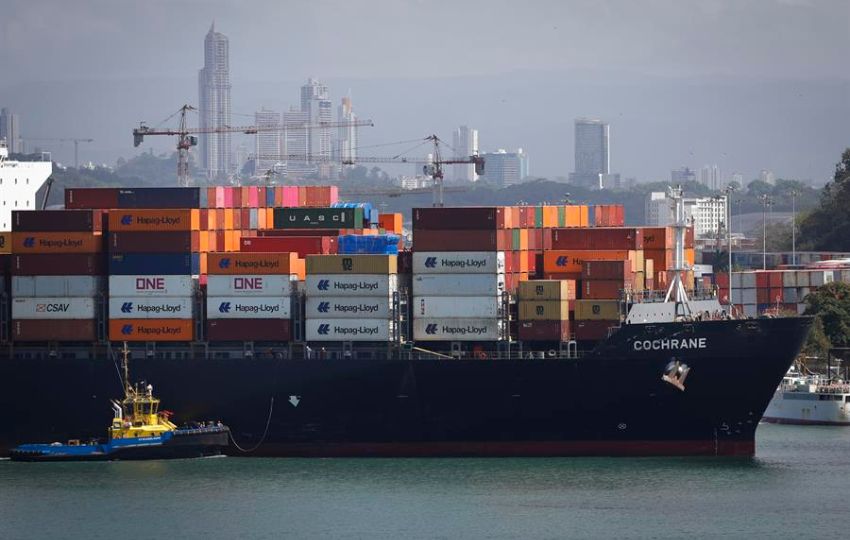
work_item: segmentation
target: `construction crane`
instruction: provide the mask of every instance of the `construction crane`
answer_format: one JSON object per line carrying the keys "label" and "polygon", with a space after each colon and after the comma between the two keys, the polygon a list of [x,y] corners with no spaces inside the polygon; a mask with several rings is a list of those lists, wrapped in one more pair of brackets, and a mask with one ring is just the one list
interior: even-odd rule
{"label": "construction crane", "polygon": [[23,140],[32,141],[43,141],[66,142],[74,142],[74,164],[75,168],[79,169],[79,152],[78,154],[79,147],[79,143],[89,143],[94,142],[94,139],[88,138],[26,138]]}
{"label": "construction crane", "polygon": [[442,158],[440,145],[445,143],[435,135],[430,135],[421,140],[425,142],[430,142],[433,146],[432,159],[420,158],[411,158],[400,155],[389,157],[374,157],[336,158],[325,156],[293,154],[287,155],[256,155],[254,159],[277,159],[283,161],[306,161],[315,163],[328,162],[340,163],[344,165],[352,165],[362,163],[423,164],[423,173],[433,179],[433,206],[438,207],[444,206],[443,166],[454,164],[474,164],[476,174],[480,175],[484,174],[484,157],[476,155],[462,157]]}
{"label": "construction crane", "polygon": [[150,127],[141,122],[139,127],[133,130],[134,147],[138,147],[143,141],[146,136],[159,135],[178,136],[177,148],[178,152],[177,177],[179,186],[188,186],[190,182],[189,173],[189,149],[198,144],[196,134],[234,133],[253,134],[304,129],[314,129],[340,127],[371,127],[375,124],[370,120],[366,120],[339,122],[321,122],[317,124],[309,124],[265,126],[227,126],[203,128],[204,127],[190,128],[187,123],[187,112],[198,109],[188,104],[182,106],[179,110],[164,120],[163,123],[179,114],[179,123],[177,129],[167,128]]}

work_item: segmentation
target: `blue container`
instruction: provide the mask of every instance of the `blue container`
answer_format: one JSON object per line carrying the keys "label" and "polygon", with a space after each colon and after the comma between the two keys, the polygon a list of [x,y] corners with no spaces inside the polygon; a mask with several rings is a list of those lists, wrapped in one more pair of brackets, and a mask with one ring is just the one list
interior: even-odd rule
{"label": "blue container", "polygon": [[198,275],[200,271],[200,255],[196,253],[126,253],[110,255],[108,261],[109,273],[116,275]]}
{"label": "blue container", "polygon": [[207,189],[199,189],[199,204],[200,208],[209,208],[208,191]]}
{"label": "blue container", "polygon": [[366,236],[358,235],[343,235],[339,236],[337,249],[339,254],[373,254],[394,255],[398,255],[398,248],[399,236],[390,234]]}
{"label": "blue container", "polygon": [[595,206],[593,205],[588,205],[588,226],[592,226],[591,227],[595,226],[596,221],[595,218]]}
{"label": "blue container", "polygon": [[266,194],[265,201],[265,205],[270,208],[275,206],[275,188],[271,186],[265,189]]}
{"label": "blue container", "polygon": [[187,188],[123,188],[118,191],[118,208],[161,208],[165,209],[182,208],[200,208],[200,188]]}

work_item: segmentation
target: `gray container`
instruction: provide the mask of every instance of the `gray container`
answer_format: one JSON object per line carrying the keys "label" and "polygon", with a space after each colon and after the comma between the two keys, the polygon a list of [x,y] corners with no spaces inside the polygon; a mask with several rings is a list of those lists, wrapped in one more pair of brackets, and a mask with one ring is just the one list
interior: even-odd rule
{"label": "gray container", "polygon": [[59,297],[92,297],[106,291],[105,282],[103,276],[12,276],[12,297],[35,297],[39,296],[46,297],[52,296]]}

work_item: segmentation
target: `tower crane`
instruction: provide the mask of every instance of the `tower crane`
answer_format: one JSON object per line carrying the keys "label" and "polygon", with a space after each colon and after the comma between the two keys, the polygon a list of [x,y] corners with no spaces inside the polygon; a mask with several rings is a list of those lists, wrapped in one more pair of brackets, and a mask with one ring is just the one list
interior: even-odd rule
{"label": "tower crane", "polygon": [[423,174],[431,177],[434,181],[433,190],[433,206],[438,207],[444,207],[443,166],[453,164],[474,164],[476,173],[481,176],[484,172],[484,160],[482,156],[474,155],[466,157],[455,157],[442,159],[440,145],[445,143],[435,135],[430,135],[421,140],[425,142],[430,142],[433,146],[433,159],[419,158],[411,158],[399,155],[388,157],[374,157],[336,158],[325,156],[308,155],[308,156],[297,154],[270,156],[266,155],[256,155],[256,159],[272,159],[301,161],[308,160],[312,162],[333,162],[345,165],[352,165],[360,163],[423,164]]}
{"label": "tower crane", "polygon": [[234,133],[242,133],[250,135],[259,133],[305,129],[315,129],[339,127],[371,127],[375,124],[370,120],[365,120],[338,122],[322,122],[314,124],[263,126],[227,126],[203,128],[189,128],[187,122],[187,113],[197,109],[191,105],[185,104],[177,111],[163,121],[163,123],[179,114],[179,123],[177,129],[167,128],[150,127],[141,122],[138,128],[133,129],[134,147],[138,147],[143,141],[146,136],[159,135],[178,136],[177,148],[178,152],[177,177],[179,186],[189,186],[189,149],[199,143],[196,134]]}
{"label": "tower crane", "polygon": [[74,164],[75,168],[79,168],[79,156],[78,158],[79,143],[90,143],[95,141],[91,138],[26,138],[23,140],[32,141],[43,141],[66,142],[74,142]]}

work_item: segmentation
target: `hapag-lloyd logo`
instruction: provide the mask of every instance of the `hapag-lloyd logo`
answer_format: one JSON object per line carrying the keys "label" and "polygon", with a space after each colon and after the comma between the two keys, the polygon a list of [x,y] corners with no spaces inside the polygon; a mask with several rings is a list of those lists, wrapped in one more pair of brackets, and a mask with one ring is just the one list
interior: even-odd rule
{"label": "hapag-lloyd logo", "polygon": [[183,220],[183,217],[165,216],[144,216],[129,214],[121,215],[120,221],[121,225],[128,226],[135,224],[139,225],[154,226],[176,226],[181,224]]}
{"label": "hapag-lloyd logo", "polygon": [[707,349],[707,338],[701,337],[699,338],[684,338],[680,339],[674,338],[647,340],[636,340],[633,344],[633,350],[638,351],[678,350],[686,350]]}

